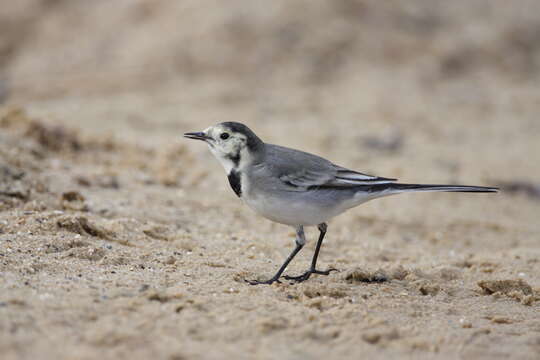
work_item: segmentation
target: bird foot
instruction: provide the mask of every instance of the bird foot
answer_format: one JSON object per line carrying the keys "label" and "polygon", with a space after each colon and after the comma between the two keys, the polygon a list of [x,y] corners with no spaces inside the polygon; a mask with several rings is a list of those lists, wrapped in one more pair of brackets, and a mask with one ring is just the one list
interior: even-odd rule
{"label": "bird foot", "polygon": [[301,275],[297,276],[290,276],[286,275],[283,277],[287,280],[291,280],[297,282],[302,282],[307,280],[310,278],[311,274],[328,275],[333,271],[339,271],[335,268],[331,268],[325,271],[313,269],[311,269],[307,271]]}
{"label": "bird foot", "polygon": [[263,281],[257,280],[252,280],[244,279],[244,281],[251,285],[259,285],[263,284],[270,285],[274,283],[274,282],[281,283],[281,281],[279,281],[279,278],[271,278],[271,279]]}

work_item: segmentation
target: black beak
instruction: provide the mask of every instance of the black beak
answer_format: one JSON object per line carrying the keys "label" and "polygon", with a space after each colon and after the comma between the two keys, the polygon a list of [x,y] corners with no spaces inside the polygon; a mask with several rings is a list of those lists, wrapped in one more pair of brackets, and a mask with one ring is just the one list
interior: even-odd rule
{"label": "black beak", "polygon": [[201,140],[205,141],[209,139],[211,139],[211,137],[207,136],[202,132],[193,132],[189,133],[185,133],[184,136],[184,137],[192,139]]}

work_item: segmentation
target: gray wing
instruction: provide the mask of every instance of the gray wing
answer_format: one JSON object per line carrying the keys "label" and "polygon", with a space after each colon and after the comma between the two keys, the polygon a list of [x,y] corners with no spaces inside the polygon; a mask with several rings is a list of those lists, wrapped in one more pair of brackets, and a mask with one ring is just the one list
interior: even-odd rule
{"label": "gray wing", "polygon": [[309,188],[316,187],[339,187],[339,188],[389,183],[396,181],[395,179],[373,176],[355,171],[336,165],[329,161],[321,157],[297,150],[270,144],[266,144],[266,165],[273,175],[279,178],[282,183],[289,186],[291,190],[303,191]]}

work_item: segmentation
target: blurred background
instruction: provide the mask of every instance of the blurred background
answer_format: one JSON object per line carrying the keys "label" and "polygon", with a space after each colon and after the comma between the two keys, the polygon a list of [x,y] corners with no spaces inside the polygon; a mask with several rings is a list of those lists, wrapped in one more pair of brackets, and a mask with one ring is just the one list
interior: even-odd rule
{"label": "blurred background", "polygon": [[[335,1],[187,1],[105,0],[85,1],[63,0],[21,0],[4,3],[0,10],[0,103],[23,105],[30,114],[98,133],[109,132],[118,137],[137,137],[137,141],[150,143],[174,141],[183,131],[198,130],[220,121],[243,121],[271,141],[321,152],[330,157],[353,151],[353,158],[368,168],[399,177],[408,170],[384,166],[388,154],[413,156],[418,162],[435,161],[459,181],[460,167],[471,161],[472,180],[497,176],[507,177],[501,170],[512,166],[512,174],[527,178],[531,170],[523,155],[539,157],[540,59],[540,3],[534,0],[386,1],[339,0]],[[381,157],[377,168],[370,162],[374,152]],[[410,178],[414,178],[413,162],[408,164]]]}
{"label": "blurred background", "polygon": [[[268,354],[260,358],[351,358],[361,354],[371,358],[395,358],[421,353],[444,358],[490,358],[536,359],[540,342],[538,336],[540,194],[540,1],[536,0],[297,0],[250,1],[184,0],[4,0],[0,7],[0,275],[0,345],[9,358],[190,358],[243,358],[248,354]],[[243,280],[272,274],[290,252],[294,235],[290,228],[256,217],[231,191],[221,167],[202,143],[182,139],[183,132],[198,131],[223,120],[247,123],[263,140],[319,154],[345,167],[410,183],[455,183],[504,187],[502,194],[414,194],[372,201],[333,220],[321,256],[320,265],[339,268],[342,272],[294,286],[248,287]],[[346,273],[358,268],[385,271],[399,280],[381,284],[349,283]],[[515,287],[496,297],[478,284],[487,279],[509,280]],[[315,245],[312,240],[288,269],[293,275],[306,269]],[[316,239],[316,229],[308,229],[307,239]]]}

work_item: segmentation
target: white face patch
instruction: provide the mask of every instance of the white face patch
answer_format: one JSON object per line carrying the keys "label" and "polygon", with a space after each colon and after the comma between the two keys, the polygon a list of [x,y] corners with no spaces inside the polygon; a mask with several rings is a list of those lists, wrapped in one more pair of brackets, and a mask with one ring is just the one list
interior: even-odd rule
{"label": "white face patch", "polygon": [[204,133],[213,139],[208,140],[207,143],[213,155],[217,158],[224,168],[228,175],[232,169],[242,170],[242,169],[251,162],[251,156],[247,148],[247,137],[243,134],[233,132],[227,128],[220,125],[215,126],[204,129]]}

